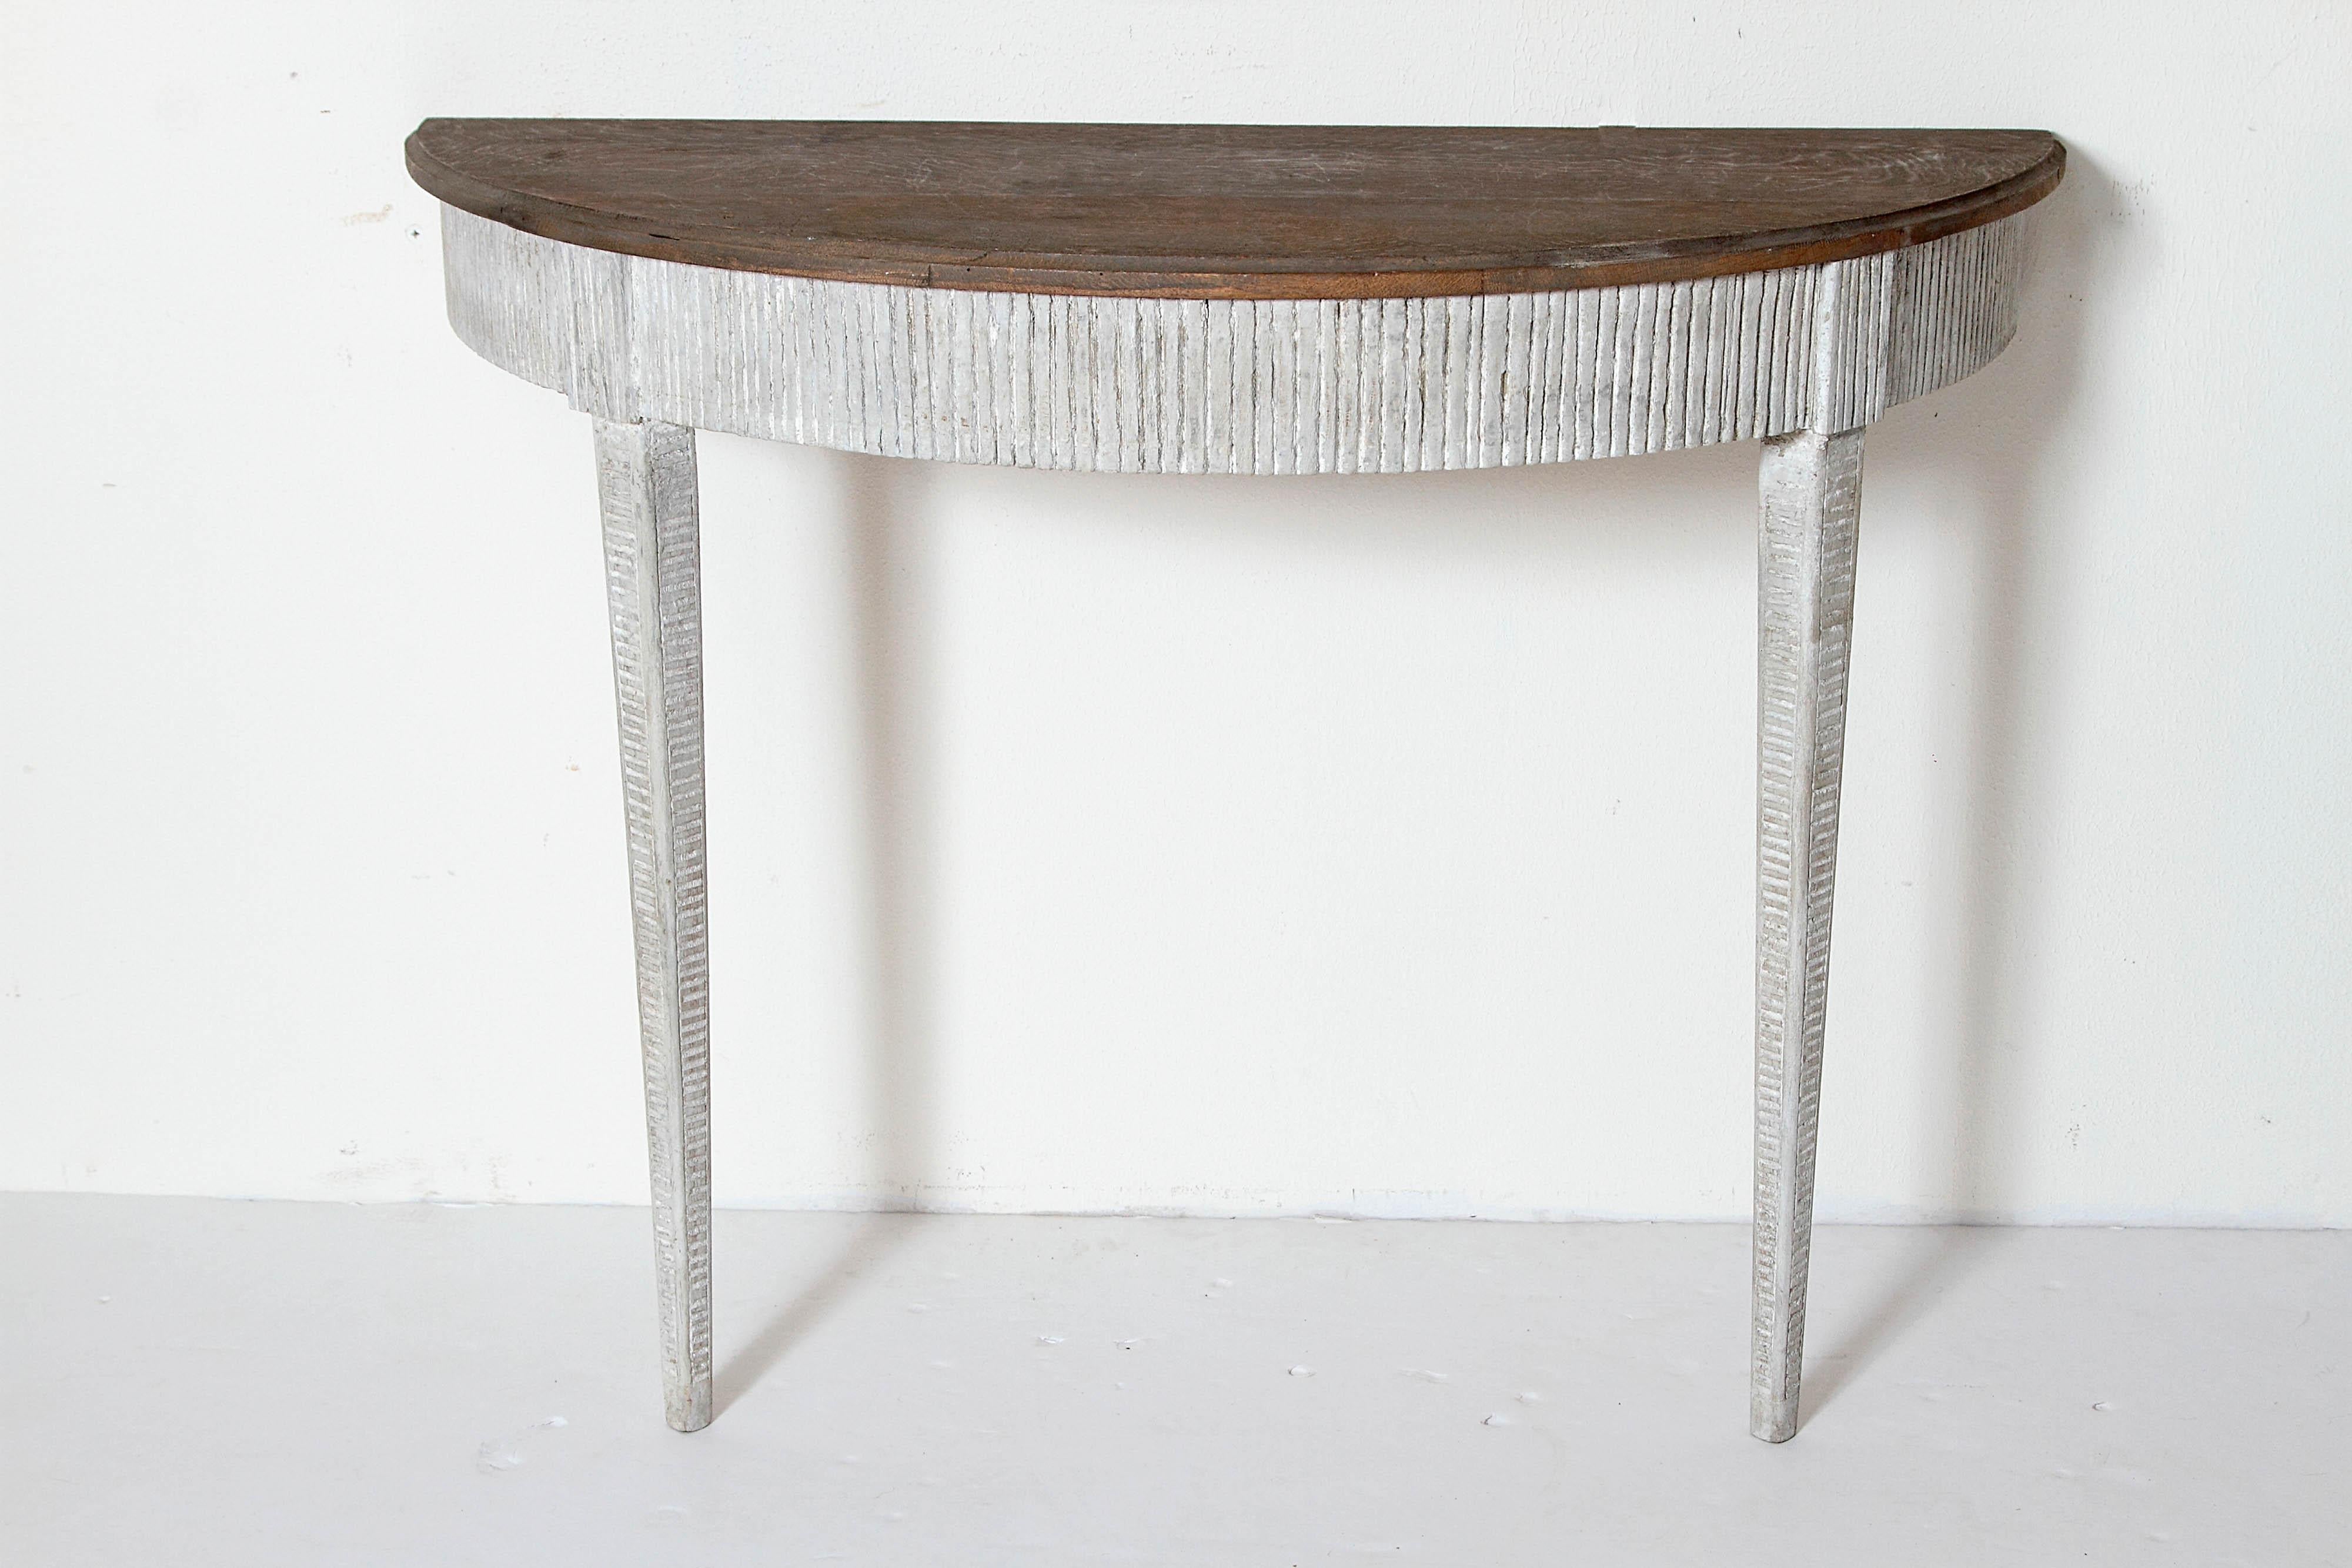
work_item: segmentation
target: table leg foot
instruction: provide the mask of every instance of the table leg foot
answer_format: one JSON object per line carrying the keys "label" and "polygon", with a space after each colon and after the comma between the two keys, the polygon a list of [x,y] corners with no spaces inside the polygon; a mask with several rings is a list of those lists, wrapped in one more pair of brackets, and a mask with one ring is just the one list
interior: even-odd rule
{"label": "table leg foot", "polygon": [[1763,442],[1759,552],[1759,701],[1755,1156],[1750,1424],[1754,1437],[1777,1443],[1794,1436],[1798,1419],[1863,450],[1862,430],[1830,434],[1802,431]]}
{"label": "table leg foot", "polygon": [[693,431],[658,423],[625,423],[598,420],[595,442],[619,727],[646,1092],[665,1403],[667,1424],[681,1431],[698,1430],[712,1419],[711,1234],[708,988],[698,499]]}

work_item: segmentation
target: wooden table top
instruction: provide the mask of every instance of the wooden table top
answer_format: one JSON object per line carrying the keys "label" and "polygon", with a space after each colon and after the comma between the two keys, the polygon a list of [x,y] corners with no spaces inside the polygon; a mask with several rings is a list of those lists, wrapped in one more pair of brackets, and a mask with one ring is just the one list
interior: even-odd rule
{"label": "wooden table top", "polygon": [[1395,298],[1549,290],[1707,277],[1876,254],[1991,222],[2039,202],[2063,177],[2064,149],[2047,131],[1992,130],[1536,129],[813,121],[427,119],[407,141],[407,166],[421,187],[452,205],[533,234],[591,248],[724,268],[850,281],[1041,293],[1226,298]]}

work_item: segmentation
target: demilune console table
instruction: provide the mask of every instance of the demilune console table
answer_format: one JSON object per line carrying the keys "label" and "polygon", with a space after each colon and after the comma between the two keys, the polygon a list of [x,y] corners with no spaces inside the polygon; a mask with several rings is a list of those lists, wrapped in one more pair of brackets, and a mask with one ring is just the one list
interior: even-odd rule
{"label": "demilune console table", "polygon": [[689,1431],[712,1418],[708,995],[696,428],[895,456],[1069,470],[1256,474],[1390,473],[1559,462],[1760,438],[1757,998],[1751,1430],[1780,1442],[1797,1426],[1864,431],[1885,410],[1977,371],[2015,329],[2022,214],[2061,182],[2064,151],[2049,133],[2020,131],[1520,129],[429,119],[406,141],[407,168],[443,205],[448,318],[461,339],[488,360],[593,416],[623,763],[667,1420]]}

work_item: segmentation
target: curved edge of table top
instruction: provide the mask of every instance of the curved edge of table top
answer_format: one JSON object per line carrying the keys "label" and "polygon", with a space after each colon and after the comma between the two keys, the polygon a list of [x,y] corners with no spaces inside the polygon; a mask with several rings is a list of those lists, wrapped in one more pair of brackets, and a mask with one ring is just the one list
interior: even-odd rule
{"label": "curved edge of table top", "polygon": [[2063,178],[2064,147],[2042,131],[1211,126],[971,122],[428,119],[406,140],[406,165],[420,187],[451,205],[530,234],[587,248],[731,270],[926,287],[1165,298],[1372,298],[1515,293],[1679,280],[1878,255],[1984,225],[2033,205]]}

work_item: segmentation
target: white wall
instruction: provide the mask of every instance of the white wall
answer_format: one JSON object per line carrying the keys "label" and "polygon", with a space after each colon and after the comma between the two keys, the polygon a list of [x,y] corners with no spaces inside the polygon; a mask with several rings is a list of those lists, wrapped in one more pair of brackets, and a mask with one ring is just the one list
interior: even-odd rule
{"label": "white wall", "polygon": [[[2034,283],[2018,345],[1978,379],[1892,414],[1871,443],[1821,1197],[1824,1215],[2280,1224],[2352,1221],[2352,1054],[2346,1051],[2352,453],[2346,427],[2349,11],[2331,5],[2095,5],[1048,3],[404,5],[12,6],[0,65],[7,473],[0,530],[0,1186],[348,1198],[638,1199],[643,1177],[615,764],[585,420],[470,357],[442,324],[435,207],[404,177],[399,141],[427,113],[2048,126],[2069,141],[2071,175],[2038,219]],[[933,468],[706,437],[704,450],[719,1200],[1068,1209],[1734,1217],[1747,1203],[1754,447],[1552,468],[1396,479],[1181,480]]]}

